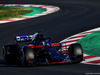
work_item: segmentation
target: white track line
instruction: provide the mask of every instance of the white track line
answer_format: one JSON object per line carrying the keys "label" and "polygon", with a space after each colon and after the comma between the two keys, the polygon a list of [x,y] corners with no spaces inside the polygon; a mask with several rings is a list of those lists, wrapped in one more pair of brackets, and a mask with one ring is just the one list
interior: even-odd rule
{"label": "white track line", "polygon": [[81,62],[81,63],[85,63],[97,60],[100,60],[100,57],[93,57],[95,58],[84,59],[86,60]]}

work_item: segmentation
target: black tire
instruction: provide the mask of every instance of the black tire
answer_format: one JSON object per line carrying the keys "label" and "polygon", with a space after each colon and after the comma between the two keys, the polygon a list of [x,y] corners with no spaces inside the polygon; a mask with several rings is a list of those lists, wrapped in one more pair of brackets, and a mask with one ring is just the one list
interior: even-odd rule
{"label": "black tire", "polygon": [[[20,55],[20,59],[22,66],[35,66],[35,57],[34,50],[30,47],[24,47],[21,51]],[[31,62],[33,63],[28,63],[27,59],[28,61],[28,59],[33,61]]]}
{"label": "black tire", "polygon": [[3,55],[4,63],[13,63],[17,61],[19,54],[19,49],[17,45],[6,45],[4,46],[3,47]]}
{"label": "black tire", "polygon": [[69,53],[70,60],[72,60],[72,62],[77,62],[77,63],[82,61],[83,59],[83,51],[81,45],[78,43],[74,43],[76,44],[71,44],[68,49],[68,53]]}

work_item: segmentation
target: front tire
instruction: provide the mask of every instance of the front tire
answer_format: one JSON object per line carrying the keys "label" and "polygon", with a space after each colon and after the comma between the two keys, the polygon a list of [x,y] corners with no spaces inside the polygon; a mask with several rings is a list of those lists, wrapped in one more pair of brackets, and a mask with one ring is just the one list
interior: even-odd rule
{"label": "front tire", "polygon": [[77,63],[82,61],[83,59],[83,51],[81,45],[78,43],[74,43],[76,44],[71,44],[68,49],[69,56],[71,61],[73,62],[77,62]]}

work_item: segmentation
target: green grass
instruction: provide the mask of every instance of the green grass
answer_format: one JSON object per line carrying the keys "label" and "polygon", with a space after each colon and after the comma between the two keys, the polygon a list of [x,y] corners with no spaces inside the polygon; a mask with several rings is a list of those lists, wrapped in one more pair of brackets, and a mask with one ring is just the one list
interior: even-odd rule
{"label": "green grass", "polygon": [[83,49],[83,52],[86,54],[96,56],[100,56],[100,31],[99,31],[92,33],[84,37],[77,41],[77,43],[80,43]]}
{"label": "green grass", "polygon": [[21,15],[27,14],[33,12],[33,10],[31,9],[26,8],[12,7],[0,7],[0,20],[6,20],[12,18],[21,17]]}

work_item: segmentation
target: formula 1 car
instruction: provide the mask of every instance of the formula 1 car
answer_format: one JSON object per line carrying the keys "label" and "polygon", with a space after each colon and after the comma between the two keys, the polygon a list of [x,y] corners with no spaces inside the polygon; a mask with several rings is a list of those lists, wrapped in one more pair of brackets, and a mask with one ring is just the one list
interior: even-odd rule
{"label": "formula 1 car", "polygon": [[[67,46],[65,50],[63,50],[62,45],[62,43],[52,42],[51,43],[51,38],[49,37],[44,37],[42,33],[34,33],[36,34],[25,36],[16,36],[15,40],[15,44],[11,45],[4,45],[3,48],[3,54],[4,62],[7,63],[12,62],[16,62],[21,63],[21,65],[27,66],[32,65],[47,64],[51,64],[66,63],[81,62],[83,59],[83,51],[81,45],[77,43],[71,44],[67,49]],[[27,42],[29,43],[26,43]]]}

